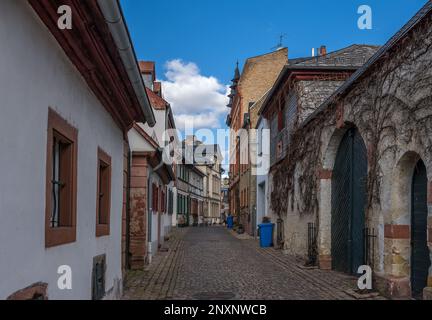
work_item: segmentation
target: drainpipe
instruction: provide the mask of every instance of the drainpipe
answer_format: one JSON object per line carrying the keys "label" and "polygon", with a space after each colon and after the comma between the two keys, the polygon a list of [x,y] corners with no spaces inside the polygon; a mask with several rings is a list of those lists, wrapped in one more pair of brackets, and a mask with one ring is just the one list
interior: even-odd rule
{"label": "drainpipe", "polygon": [[97,0],[99,6],[111,33],[122,61],[134,90],[140,105],[145,116],[145,120],[150,127],[154,127],[156,122],[154,114],[145,90],[145,87],[139,69],[135,52],[133,47],[128,29],[124,20],[123,14],[118,0]]}
{"label": "drainpipe", "polygon": [[130,263],[131,259],[130,246],[130,220],[131,208],[130,204],[131,200],[130,201],[131,187],[131,165],[132,155],[131,157],[132,152],[129,150],[127,158],[127,174],[126,205],[126,268],[128,269],[132,268]]}

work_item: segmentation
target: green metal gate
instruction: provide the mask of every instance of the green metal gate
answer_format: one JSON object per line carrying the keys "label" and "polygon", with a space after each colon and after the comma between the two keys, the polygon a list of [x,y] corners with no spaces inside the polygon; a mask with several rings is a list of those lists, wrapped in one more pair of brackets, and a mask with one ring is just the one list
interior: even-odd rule
{"label": "green metal gate", "polygon": [[351,128],[345,134],[340,144],[337,154],[332,177],[332,191],[331,248],[333,269],[339,271],[351,274],[357,273],[358,267],[364,263],[364,238],[365,216],[366,192],[367,170],[367,151],[361,136],[356,128]]}
{"label": "green metal gate", "polygon": [[427,180],[426,167],[421,159],[417,164],[414,171],[412,182],[412,195],[411,230],[411,278],[412,296],[415,298],[421,298],[423,290],[427,285],[428,271],[431,263],[427,243],[427,218],[428,214],[427,201]]}

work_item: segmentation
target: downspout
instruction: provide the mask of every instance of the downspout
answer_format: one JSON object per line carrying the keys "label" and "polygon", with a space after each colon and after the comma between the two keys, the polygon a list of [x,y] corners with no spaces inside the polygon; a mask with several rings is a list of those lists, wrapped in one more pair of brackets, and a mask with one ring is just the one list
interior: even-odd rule
{"label": "downspout", "polygon": [[139,69],[135,52],[132,43],[128,29],[124,20],[123,14],[118,0],[97,0],[99,6],[111,33],[122,61],[134,90],[142,110],[145,116],[145,120],[150,127],[154,127],[156,122],[152,107],[151,107]]}
{"label": "downspout", "polygon": [[151,172],[149,172],[147,184],[148,184],[147,189],[148,190],[147,194],[148,214],[147,212],[148,218],[148,230],[147,234],[148,239],[147,244],[148,242],[148,249],[151,249],[151,246],[150,246],[152,234],[151,232],[152,216],[152,203],[153,189],[151,184],[151,180],[153,172],[152,170]]}
{"label": "downspout", "polygon": [[130,198],[131,191],[130,193],[131,185],[131,162],[132,158],[131,156],[132,152],[128,149],[127,164],[127,179],[126,200],[126,268],[129,269],[131,268],[130,262],[131,258],[130,247]]}

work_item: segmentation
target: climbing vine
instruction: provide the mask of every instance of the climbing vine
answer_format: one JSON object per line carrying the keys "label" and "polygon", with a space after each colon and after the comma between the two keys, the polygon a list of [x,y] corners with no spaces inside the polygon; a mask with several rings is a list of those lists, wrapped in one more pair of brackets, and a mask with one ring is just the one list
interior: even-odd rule
{"label": "climbing vine", "polygon": [[[431,18],[426,24],[399,43],[397,47],[382,57],[380,61],[355,83],[352,89],[343,100],[334,102],[305,125],[296,123],[290,137],[290,142],[283,160],[272,169],[273,187],[271,194],[271,209],[280,215],[288,212],[289,207],[303,214],[316,213],[318,206],[319,178],[317,172],[322,166],[322,153],[327,146],[322,134],[332,132],[336,124],[336,104],[342,103],[347,127],[354,126],[359,129],[368,150],[368,173],[366,185],[367,195],[367,215],[374,205],[381,206],[381,188],[383,172],[380,164],[389,159],[395,162],[402,147],[414,143],[427,152],[432,152],[432,37]],[[298,110],[302,113],[302,91],[298,84],[291,84],[290,90],[295,90],[298,94]]]}
{"label": "climbing vine", "polygon": [[[287,148],[286,154],[282,161],[275,166],[272,171],[273,179],[273,189],[271,195],[271,205],[273,210],[280,215],[288,210],[290,204],[292,211],[296,205],[298,211],[304,213],[314,213],[318,205],[317,193],[318,183],[317,170],[321,165],[320,149],[323,130],[328,127],[335,125],[331,120],[332,109],[330,108],[319,114],[307,125],[303,127],[299,126],[297,122],[294,126],[295,129],[290,133],[289,144]],[[304,96],[302,87],[294,84],[298,99],[297,104],[300,105],[302,96]],[[300,196],[299,201],[295,201],[296,188],[297,192]]]}

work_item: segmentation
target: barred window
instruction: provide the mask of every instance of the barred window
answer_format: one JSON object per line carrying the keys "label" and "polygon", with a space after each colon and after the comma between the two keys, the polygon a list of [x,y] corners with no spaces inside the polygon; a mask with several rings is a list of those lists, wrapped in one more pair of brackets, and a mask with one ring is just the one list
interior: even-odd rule
{"label": "barred window", "polygon": [[46,193],[45,242],[46,247],[51,247],[76,241],[76,177],[77,153],[78,131],[52,109],[49,109],[48,115],[47,148],[47,172]]}
{"label": "barred window", "polygon": [[98,150],[98,154],[97,197],[96,224],[96,235],[97,237],[109,235],[110,221],[111,193],[111,159],[109,155],[99,148]]}

